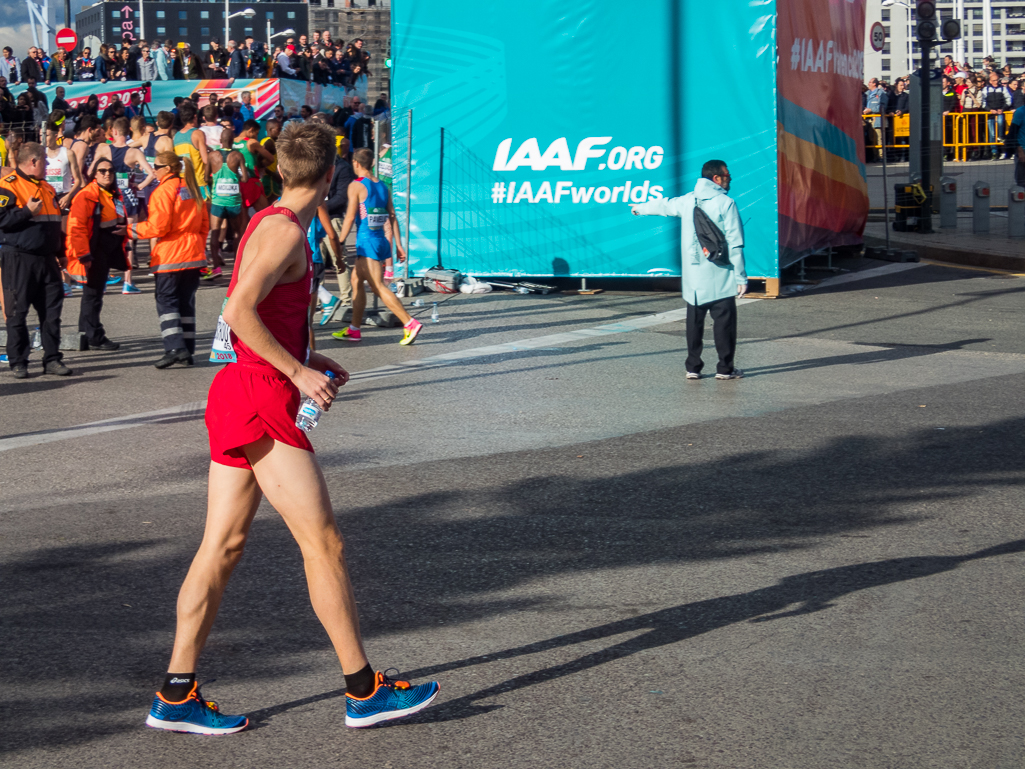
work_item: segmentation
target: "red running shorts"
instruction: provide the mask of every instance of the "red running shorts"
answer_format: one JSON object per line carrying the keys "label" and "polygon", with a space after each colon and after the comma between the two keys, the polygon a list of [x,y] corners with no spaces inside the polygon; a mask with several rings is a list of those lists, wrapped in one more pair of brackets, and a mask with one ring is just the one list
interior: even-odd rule
{"label": "red running shorts", "polygon": [[294,425],[300,402],[300,393],[292,383],[276,372],[266,372],[234,363],[225,366],[215,377],[209,392],[205,416],[213,462],[231,467],[253,469],[242,448],[268,435],[280,443],[313,452],[313,448],[306,434]]}

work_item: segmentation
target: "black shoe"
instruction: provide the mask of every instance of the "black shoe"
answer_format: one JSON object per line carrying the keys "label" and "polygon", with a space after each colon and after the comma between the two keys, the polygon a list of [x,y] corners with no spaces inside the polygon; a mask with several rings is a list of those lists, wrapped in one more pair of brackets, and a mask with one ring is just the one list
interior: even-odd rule
{"label": "black shoe", "polygon": [[105,337],[100,343],[88,343],[88,348],[93,350],[108,351],[116,351],[120,349],[120,344],[112,341]]}
{"label": "black shoe", "polygon": [[71,369],[66,366],[60,361],[51,361],[45,364],[43,373],[47,375],[62,376],[69,376],[73,373]]}
{"label": "black shoe", "polygon": [[177,363],[182,363],[187,366],[193,365],[193,358],[186,348],[180,348],[165,353],[163,357],[154,364],[157,369],[165,369]]}
{"label": "black shoe", "polygon": [[27,365],[25,364],[18,364],[11,367],[14,378],[19,379],[26,379],[29,377]]}

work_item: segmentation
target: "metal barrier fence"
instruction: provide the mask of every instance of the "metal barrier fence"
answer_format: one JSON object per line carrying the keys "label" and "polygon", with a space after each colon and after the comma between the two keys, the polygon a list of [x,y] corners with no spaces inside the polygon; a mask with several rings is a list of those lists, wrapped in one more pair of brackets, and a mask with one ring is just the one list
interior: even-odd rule
{"label": "metal barrier fence", "polygon": [[[1011,123],[1013,111],[994,114],[986,111],[943,114],[943,145],[949,157],[957,161],[965,161],[983,156],[988,152],[1003,152],[1004,136]],[[866,151],[872,150],[881,155],[883,147],[883,132],[889,159],[896,153],[907,153],[910,148],[910,115],[895,115],[865,114],[864,119],[865,125]],[[876,121],[883,121],[885,129],[875,126]]]}
{"label": "metal barrier fence", "polygon": [[24,141],[39,142],[41,134],[39,124],[32,122],[18,122],[16,123],[3,123],[0,132],[0,136],[7,140],[11,133],[20,133]]}

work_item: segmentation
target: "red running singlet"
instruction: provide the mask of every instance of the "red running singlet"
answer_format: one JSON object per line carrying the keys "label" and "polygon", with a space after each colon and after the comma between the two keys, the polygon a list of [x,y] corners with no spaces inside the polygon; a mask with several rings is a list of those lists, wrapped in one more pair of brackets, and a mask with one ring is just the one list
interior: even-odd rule
{"label": "red running singlet", "polygon": [[[266,436],[284,444],[312,452],[313,448],[306,434],[294,425],[300,401],[300,393],[287,377],[250,349],[232,332],[231,339],[238,361],[224,366],[214,379],[209,392],[205,419],[208,430],[212,461],[226,466],[252,470],[244,448]],[[304,236],[307,260],[307,274],[299,281],[274,286],[257,308],[260,319],[285,350],[301,362],[305,362],[308,348],[309,320],[308,312],[313,286],[312,252]],[[263,217],[281,213],[300,226],[295,213],[283,207],[270,207],[254,216],[238,247],[236,264],[228,292],[230,298],[236,284],[248,239]]]}
{"label": "red running singlet", "polygon": [[[314,270],[311,251],[308,240],[303,238],[307,260],[307,272],[303,279],[295,282],[275,285],[264,300],[257,307],[257,312],[264,325],[288,353],[301,362],[306,362],[309,337],[309,309],[313,287]],[[271,206],[253,216],[238,246],[237,252],[238,256],[227,293],[230,298],[239,278],[241,263],[248,240],[262,220],[268,216],[278,214],[286,216],[301,229],[298,219],[291,210],[277,206]],[[252,368],[277,370],[249,348],[232,331],[231,340],[238,364]]]}

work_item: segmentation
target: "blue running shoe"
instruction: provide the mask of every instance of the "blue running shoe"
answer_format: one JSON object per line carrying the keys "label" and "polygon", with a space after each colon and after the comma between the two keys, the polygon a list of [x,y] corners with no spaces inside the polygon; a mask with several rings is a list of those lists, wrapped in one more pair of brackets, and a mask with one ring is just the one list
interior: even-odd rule
{"label": "blue running shoe", "polygon": [[133,284],[125,283],[122,289],[122,294],[128,294],[132,295],[136,294],[140,294],[143,292]]}
{"label": "blue running shoe", "polygon": [[319,324],[322,327],[326,325],[330,322],[341,303],[340,299],[336,296],[332,295],[331,299],[323,304]]}
{"label": "blue running shoe", "polygon": [[112,276],[107,279],[106,285],[111,286],[116,285],[122,280],[121,276]]}
{"label": "blue running shoe", "polygon": [[166,701],[158,692],[155,697],[146,724],[150,727],[178,732],[217,735],[231,734],[245,729],[249,722],[247,717],[239,715],[222,715],[215,702],[206,700],[199,694],[199,687],[196,683],[187,698],[183,702],[174,703]]}
{"label": "blue running shoe", "polygon": [[402,718],[420,711],[427,707],[437,697],[440,688],[437,682],[433,682],[412,686],[408,682],[388,679],[382,672],[378,671],[375,678],[375,691],[367,697],[360,700],[346,693],[346,725],[355,728],[367,727],[384,721]]}

